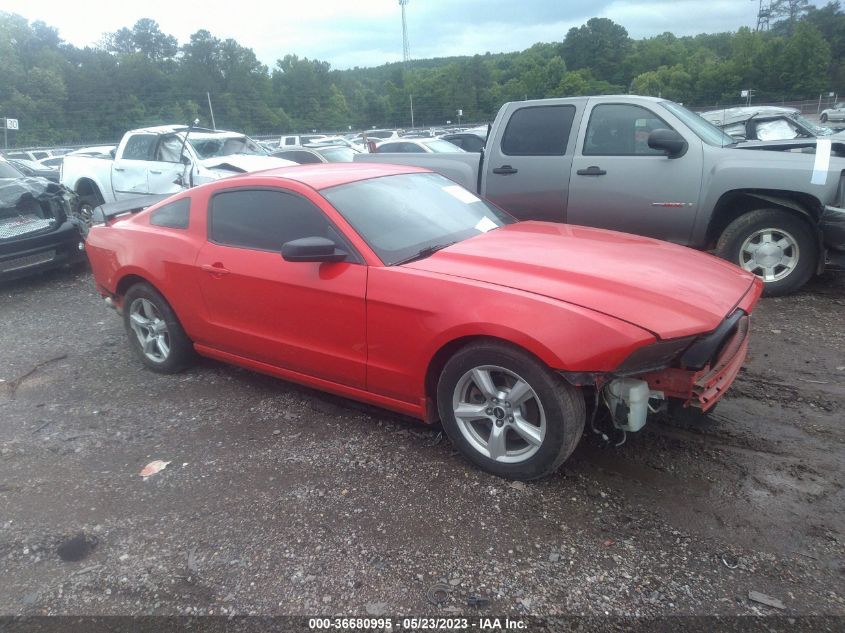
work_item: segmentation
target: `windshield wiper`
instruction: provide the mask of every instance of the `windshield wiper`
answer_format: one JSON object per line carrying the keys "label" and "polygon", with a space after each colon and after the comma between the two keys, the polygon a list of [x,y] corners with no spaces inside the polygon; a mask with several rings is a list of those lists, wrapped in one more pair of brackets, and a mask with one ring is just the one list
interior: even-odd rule
{"label": "windshield wiper", "polygon": [[458,241],[454,241],[443,244],[437,244],[426,247],[418,251],[418,252],[411,256],[393,263],[392,265],[400,265],[409,263],[421,259],[429,257],[438,251],[446,248],[456,243]]}

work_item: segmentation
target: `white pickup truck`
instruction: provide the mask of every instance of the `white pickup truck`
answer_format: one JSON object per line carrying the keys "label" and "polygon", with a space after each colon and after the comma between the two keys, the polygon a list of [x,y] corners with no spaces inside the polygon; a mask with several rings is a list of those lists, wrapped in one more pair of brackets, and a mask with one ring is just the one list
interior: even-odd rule
{"label": "white pickup truck", "polygon": [[151,194],[175,193],[183,189],[236,174],[295,164],[290,161],[269,156],[255,141],[240,133],[170,125],[133,130],[126,133],[111,158],[67,155],[62,165],[60,182],[80,196],[80,212],[84,217],[100,204]]}

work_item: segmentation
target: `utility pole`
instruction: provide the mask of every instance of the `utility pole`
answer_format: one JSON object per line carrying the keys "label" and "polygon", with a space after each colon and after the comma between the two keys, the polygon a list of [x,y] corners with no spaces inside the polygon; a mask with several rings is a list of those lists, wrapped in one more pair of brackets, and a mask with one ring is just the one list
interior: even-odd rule
{"label": "utility pole", "polygon": [[415,127],[414,122],[414,118],[413,99],[413,94],[409,95],[410,99],[410,110],[411,122],[411,126],[412,130]]}
{"label": "utility pole", "polygon": [[210,115],[212,123],[212,127],[215,131],[216,129],[216,125],[215,123],[213,111],[210,98],[210,92],[207,92],[207,97],[210,113]]}

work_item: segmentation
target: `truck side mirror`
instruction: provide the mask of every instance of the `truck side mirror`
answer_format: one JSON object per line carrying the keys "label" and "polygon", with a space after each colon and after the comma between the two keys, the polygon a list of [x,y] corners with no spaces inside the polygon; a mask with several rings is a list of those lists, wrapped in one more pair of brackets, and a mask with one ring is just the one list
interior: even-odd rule
{"label": "truck side mirror", "polygon": [[683,156],[686,152],[688,148],[688,143],[679,133],[674,130],[666,129],[656,129],[649,134],[648,139],[648,145],[650,148],[664,151],[669,158],[677,158]]}
{"label": "truck side mirror", "polygon": [[190,165],[191,163],[190,158],[186,155],[183,154],[180,160],[182,164],[186,165]]}

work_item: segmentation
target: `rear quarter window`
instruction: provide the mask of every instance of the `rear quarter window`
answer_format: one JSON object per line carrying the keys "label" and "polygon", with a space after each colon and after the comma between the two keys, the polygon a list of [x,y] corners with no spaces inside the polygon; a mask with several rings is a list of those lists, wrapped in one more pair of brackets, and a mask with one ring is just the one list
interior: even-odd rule
{"label": "rear quarter window", "polygon": [[187,229],[189,225],[190,205],[190,198],[184,198],[167,204],[153,211],[150,216],[150,224],[156,226],[179,229]]}

